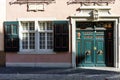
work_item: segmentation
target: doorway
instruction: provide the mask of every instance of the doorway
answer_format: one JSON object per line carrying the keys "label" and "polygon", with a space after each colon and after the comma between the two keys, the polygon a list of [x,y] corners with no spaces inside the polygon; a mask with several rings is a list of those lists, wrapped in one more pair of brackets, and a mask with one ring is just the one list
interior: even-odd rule
{"label": "doorway", "polygon": [[90,67],[94,66],[98,67],[113,66],[113,59],[114,61],[113,54],[114,56],[113,51],[113,23],[111,22],[76,22],[76,47],[77,47],[76,49],[77,53],[76,60],[77,66]]}

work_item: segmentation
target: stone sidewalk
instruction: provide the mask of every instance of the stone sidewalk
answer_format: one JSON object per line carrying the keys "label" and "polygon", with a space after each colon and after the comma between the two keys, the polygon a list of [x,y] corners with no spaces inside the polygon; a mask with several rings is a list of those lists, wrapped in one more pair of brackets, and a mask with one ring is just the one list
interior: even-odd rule
{"label": "stone sidewalk", "polygon": [[120,80],[120,69],[112,68],[104,67],[106,68],[98,68],[94,67],[88,68],[75,68],[77,69],[69,68],[23,68],[10,67],[8,68],[0,68],[0,80]]}

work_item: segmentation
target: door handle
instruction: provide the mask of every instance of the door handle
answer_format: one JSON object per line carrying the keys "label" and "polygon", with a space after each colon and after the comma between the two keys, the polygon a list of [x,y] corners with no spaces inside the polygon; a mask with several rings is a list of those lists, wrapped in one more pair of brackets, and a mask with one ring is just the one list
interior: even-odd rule
{"label": "door handle", "polygon": [[103,54],[103,51],[102,50],[98,50],[97,53],[98,54]]}
{"label": "door handle", "polygon": [[90,52],[92,51],[89,50],[85,51],[86,56],[87,55],[90,55],[92,53]]}

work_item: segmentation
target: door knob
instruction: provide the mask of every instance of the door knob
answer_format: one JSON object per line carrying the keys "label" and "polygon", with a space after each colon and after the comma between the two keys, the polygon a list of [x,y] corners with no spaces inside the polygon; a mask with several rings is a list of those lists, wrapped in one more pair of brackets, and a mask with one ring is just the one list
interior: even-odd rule
{"label": "door knob", "polygon": [[102,50],[98,50],[97,53],[98,54],[103,54],[103,51]]}

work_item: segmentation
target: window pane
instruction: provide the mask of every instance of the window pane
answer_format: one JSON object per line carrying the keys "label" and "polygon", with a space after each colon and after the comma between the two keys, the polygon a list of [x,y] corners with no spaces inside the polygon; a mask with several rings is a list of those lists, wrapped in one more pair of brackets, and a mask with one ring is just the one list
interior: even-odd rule
{"label": "window pane", "polygon": [[28,49],[28,33],[23,33],[22,42],[22,48],[24,49]]}
{"label": "window pane", "polygon": [[39,33],[39,48],[41,49],[45,49],[45,33]]}
{"label": "window pane", "polygon": [[23,30],[28,30],[28,23],[26,22],[24,23],[22,23]]}
{"label": "window pane", "polygon": [[52,22],[47,22],[47,30],[52,30],[53,26],[52,27]]}
{"label": "window pane", "polygon": [[29,22],[29,30],[35,30],[35,26],[34,22]]}
{"label": "window pane", "polygon": [[30,33],[29,36],[30,38],[29,39],[30,49],[35,49],[35,33]]}
{"label": "window pane", "polygon": [[39,29],[41,30],[45,30],[45,22],[39,22]]}
{"label": "window pane", "polygon": [[52,49],[53,47],[53,33],[47,33],[47,49]]}

